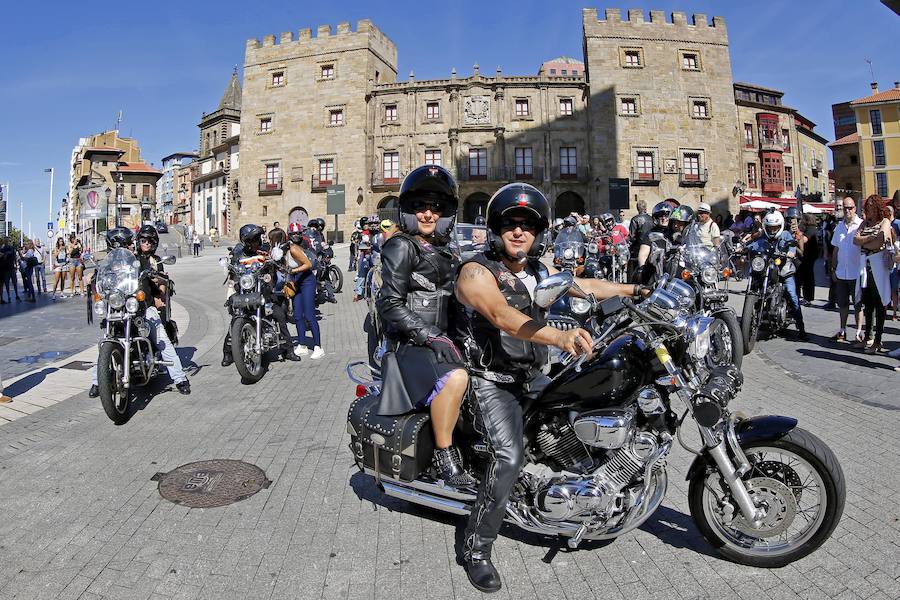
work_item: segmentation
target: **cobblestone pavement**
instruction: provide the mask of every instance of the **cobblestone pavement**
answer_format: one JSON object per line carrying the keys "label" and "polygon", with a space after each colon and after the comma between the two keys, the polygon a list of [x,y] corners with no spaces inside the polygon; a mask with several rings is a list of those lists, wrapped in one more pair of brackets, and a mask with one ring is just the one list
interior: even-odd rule
{"label": "cobblestone pavement", "polygon": [[[218,366],[224,321],[215,255],[179,263],[180,300],[189,312],[192,324],[182,344],[193,349],[192,396],[164,393],[156,397],[125,426],[114,427],[96,402],[83,393],[0,428],[0,598],[392,598],[480,598],[454,560],[457,519],[384,497],[351,463],[344,416],[353,392],[342,371],[348,360],[364,356],[364,339],[360,331],[365,305],[350,303],[349,290],[339,296],[339,304],[325,307],[321,323],[326,359],[274,364],[263,380],[254,386],[241,385],[235,369]],[[573,553],[557,542],[505,528],[494,553],[505,582],[497,598],[875,598],[900,598],[900,515],[895,500],[900,491],[900,453],[895,442],[899,412],[851,401],[833,392],[818,391],[751,354],[745,361],[746,387],[735,407],[749,414],[776,413],[793,415],[834,449],[846,474],[848,493],[845,515],[831,540],[812,556],[779,570],[759,570],[722,561],[703,541],[688,514],[684,476],[691,457],[681,450],[672,452],[668,501],[642,528],[611,543],[587,545]],[[272,485],[248,499],[223,508],[191,509],[161,500],[152,476],[192,461],[214,458],[243,459],[264,469]]]}

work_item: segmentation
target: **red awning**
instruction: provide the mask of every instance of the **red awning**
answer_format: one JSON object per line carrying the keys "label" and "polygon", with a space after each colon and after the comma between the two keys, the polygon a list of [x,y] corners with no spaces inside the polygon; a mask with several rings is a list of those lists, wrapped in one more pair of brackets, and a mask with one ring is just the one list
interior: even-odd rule
{"label": "red awning", "polygon": [[[760,196],[741,195],[739,199],[739,203],[743,203],[756,200],[768,202],[779,205],[779,210],[785,210],[789,208],[798,206],[796,198],[779,198]],[[825,212],[833,212],[835,209],[833,203],[820,203],[804,202],[804,204],[808,204]]]}

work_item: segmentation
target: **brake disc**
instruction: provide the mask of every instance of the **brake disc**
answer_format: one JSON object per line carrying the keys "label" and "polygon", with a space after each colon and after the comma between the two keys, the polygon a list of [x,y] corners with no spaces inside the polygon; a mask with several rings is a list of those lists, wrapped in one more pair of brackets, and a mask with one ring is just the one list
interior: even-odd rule
{"label": "brake disc", "polygon": [[768,478],[774,479],[786,485],[792,490],[796,500],[799,504],[802,496],[802,482],[799,476],[794,469],[787,466],[783,463],[778,461],[761,461],[754,464],[755,471],[761,473]]}
{"label": "brake disc", "polygon": [[757,477],[744,482],[747,490],[757,507],[763,510],[764,514],[757,524],[749,524],[741,514],[737,514],[729,526],[747,535],[758,538],[766,538],[779,536],[789,528],[797,514],[799,508],[790,487],[775,479],[767,477]]}

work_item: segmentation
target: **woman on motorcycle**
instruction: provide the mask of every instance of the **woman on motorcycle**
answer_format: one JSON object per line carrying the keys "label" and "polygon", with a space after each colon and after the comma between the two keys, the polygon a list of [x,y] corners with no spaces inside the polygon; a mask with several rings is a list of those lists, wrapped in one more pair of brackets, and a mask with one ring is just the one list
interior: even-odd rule
{"label": "woman on motorcycle", "polygon": [[325,353],[321,346],[319,325],[315,315],[316,281],[313,260],[309,255],[316,256],[311,252],[309,240],[303,236],[302,227],[299,223],[290,223],[288,235],[290,242],[289,250],[285,257],[285,262],[290,272],[291,279],[295,289],[295,294],[292,300],[293,304],[293,313],[298,335],[298,345],[294,351],[295,355],[300,356],[309,353],[309,343],[306,335],[307,329],[311,332],[313,349],[310,359],[319,359],[324,357]]}
{"label": "woman on motorcycle", "polygon": [[376,302],[390,346],[396,352],[399,371],[408,399],[391,399],[383,394],[379,414],[399,414],[429,406],[436,447],[432,463],[439,478],[454,487],[474,484],[474,480],[463,468],[461,454],[452,445],[452,436],[469,381],[460,352],[447,335],[449,308],[456,268],[455,259],[447,248],[458,205],[458,187],[451,174],[442,167],[427,165],[413,170],[403,181],[399,198],[401,232],[386,240],[381,253],[383,283]]}

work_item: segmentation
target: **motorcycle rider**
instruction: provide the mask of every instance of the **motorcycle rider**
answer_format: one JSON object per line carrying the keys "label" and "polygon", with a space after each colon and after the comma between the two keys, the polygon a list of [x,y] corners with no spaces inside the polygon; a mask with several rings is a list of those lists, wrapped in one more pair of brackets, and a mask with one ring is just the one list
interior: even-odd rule
{"label": "motorcycle rider", "polygon": [[[768,213],[763,220],[763,236],[749,244],[748,249],[759,252],[764,252],[774,245],[776,250],[790,255],[792,250],[798,255],[802,255],[802,250],[795,236],[785,230],[785,219],[778,210]],[[783,279],[783,290],[790,309],[794,316],[800,340],[808,341],[796,285],[795,275],[793,273]]]}
{"label": "motorcycle rider", "polygon": [[[524,461],[522,401],[537,396],[550,380],[541,371],[548,358],[547,346],[552,345],[575,356],[591,352],[593,340],[588,332],[580,328],[564,331],[544,325],[544,310],[534,303],[534,290],[538,283],[556,270],[538,260],[546,245],[551,212],[549,202],[541,192],[529,184],[513,183],[500,188],[487,204],[488,248],[462,265],[456,284],[456,297],[461,305],[457,333],[469,363],[476,428],[489,447],[490,456],[464,536],[463,562],[470,582],[483,593],[497,591],[502,586],[499,575],[491,560],[491,549],[504,519],[508,498]],[[643,292],[638,285],[610,283],[596,278],[578,281],[584,291],[601,300],[616,295],[628,296]]]}
{"label": "motorcycle rider", "polygon": [[[231,250],[231,262],[238,262],[242,259],[258,257],[263,260],[268,257],[269,252],[262,249],[264,229],[256,224],[246,224],[240,228],[239,233],[240,242]],[[301,359],[293,352],[292,339],[287,327],[286,311],[282,303],[273,297],[273,290],[271,285],[264,285],[263,291],[266,301],[272,303],[272,313],[276,320],[283,340],[280,355],[284,360],[298,361]],[[229,329],[226,333],[223,345],[223,358],[221,363],[224,368],[234,363],[231,348],[231,335]],[[276,281],[275,273],[271,272],[272,282]]]}
{"label": "motorcycle rider", "polygon": [[313,250],[318,254],[325,252],[329,247],[324,236],[325,221],[321,218],[315,218],[317,219],[312,219],[308,222],[306,235],[310,239]]}
{"label": "motorcycle rider", "polygon": [[670,233],[670,237],[673,244],[699,243],[699,239],[694,239],[696,236],[691,235],[692,227],[695,223],[695,213],[693,209],[686,205],[680,205],[671,212],[669,217]]}
{"label": "motorcycle rider", "polygon": [[669,220],[672,209],[672,205],[667,200],[657,203],[654,207],[652,213],[653,226],[650,230],[645,230],[639,241],[637,256],[637,266],[634,277],[635,281],[647,283],[654,276],[655,270],[651,268],[645,268],[648,259],[653,245],[650,239],[650,233],[661,233],[667,240],[671,241],[671,232],[669,228]]}
{"label": "motorcycle rider", "polygon": [[[164,280],[152,277],[143,281],[145,297],[154,304],[146,307],[144,319],[149,327],[150,342],[160,351],[163,360],[172,364],[166,367],[169,375],[175,383],[177,390],[184,395],[189,395],[191,391],[189,382],[185,374],[179,357],[163,324],[159,310],[164,307],[167,289]],[[138,232],[138,246],[136,254],[142,272],[149,270],[164,274],[164,267],[161,258],[155,254],[159,241],[159,235],[152,225],[143,225]],[[106,237],[108,251],[118,248],[132,249],[133,239],[131,230],[123,227],[119,227],[108,231]],[[100,396],[97,378],[97,369],[96,364],[92,371],[92,381],[88,396],[94,398]]]}
{"label": "motorcycle rider", "polygon": [[647,205],[645,200],[638,200],[636,204],[637,214],[631,218],[629,225],[629,248],[630,252],[629,267],[629,281],[634,281],[634,277],[637,267],[637,259],[639,252],[641,241],[653,227],[653,220],[647,213]]}
{"label": "motorcycle rider", "polygon": [[401,414],[417,408],[429,407],[435,439],[435,448],[432,464],[443,482],[454,487],[474,485],[475,481],[463,468],[461,454],[452,444],[452,437],[468,382],[461,353],[447,335],[449,312],[456,262],[448,247],[458,205],[458,186],[448,170],[434,165],[425,165],[412,170],[402,183],[399,198],[401,232],[393,235],[384,243],[381,253],[381,285],[376,303],[390,347],[396,349],[400,374],[409,397],[408,402],[381,402],[379,414]]}

